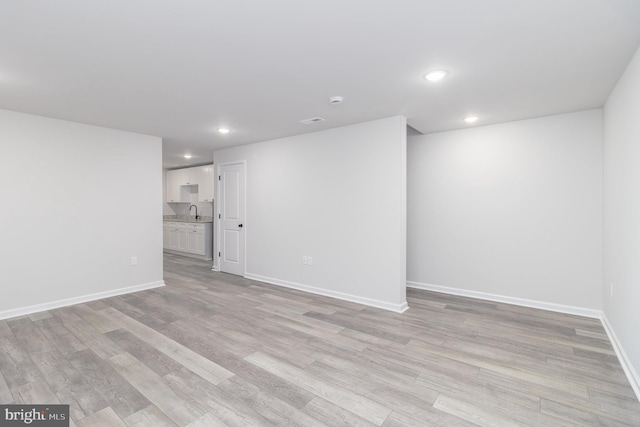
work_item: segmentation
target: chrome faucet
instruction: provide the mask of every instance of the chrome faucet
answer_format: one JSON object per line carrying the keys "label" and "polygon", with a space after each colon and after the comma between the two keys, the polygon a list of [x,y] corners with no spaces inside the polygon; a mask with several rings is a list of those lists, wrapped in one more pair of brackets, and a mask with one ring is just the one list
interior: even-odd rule
{"label": "chrome faucet", "polygon": [[197,207],[196,205],[191,205],[189,209],[189,213],[191,212],[191,208],[195,207],[196,209],[196,214],[195,219],[197,220],[199,219]]}

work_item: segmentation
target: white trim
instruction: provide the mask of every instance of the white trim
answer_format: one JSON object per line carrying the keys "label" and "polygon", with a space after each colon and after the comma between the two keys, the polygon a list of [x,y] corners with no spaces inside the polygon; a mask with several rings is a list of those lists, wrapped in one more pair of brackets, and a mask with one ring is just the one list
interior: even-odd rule
{"label": "white trim", "polygon": [[409,308],[406,301],[400,304],[393,303],[339,292],[292,282],[267,277],[249,273],[245,273],[245,278],[259,281],[275,285],[303,291],[315,294],[352,302],[383,309],[399,313],[402,313]]}
{"label": "white trim", "polygon": [[592,318],[600,319],[602,314],[601,310],[590,309],[540,301],[500,295],[482,292],[460,289],[411,281],[407,281],[407,287],[473,298],[498,302],[522,306],[563,313],[577,315]]}
{"label": "white trim", "polygon": [[165,286],[164,280],[159,281],[101,292],[45,303],[14,309],[6,310],[0,312],[0,320],[15,317],[22,316],[44,311],[106,298],[140,291],[152,289]]}
{"label": "white trim", "polygon": [[603,312],[601,316],[601,321],[622,367],[638,400],[640,401],[640,377],[635,370],[618,339],[605,314]]}

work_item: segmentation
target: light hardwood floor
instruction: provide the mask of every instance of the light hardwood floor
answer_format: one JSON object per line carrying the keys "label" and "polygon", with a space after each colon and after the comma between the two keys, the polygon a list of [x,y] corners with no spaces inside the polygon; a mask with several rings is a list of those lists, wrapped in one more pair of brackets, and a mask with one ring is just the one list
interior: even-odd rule
{"label": "light hardwood floor", "polygon": [[0,321],[0,403],[69,403],[73,426],[216,426],[220,425],[361,426],[515,426],[640,426],[640,407],[598,320],[408,289],[409,312],[400,314],[286,289],[212,271],[208,262],[165,254],[165,287],[7,320]]}

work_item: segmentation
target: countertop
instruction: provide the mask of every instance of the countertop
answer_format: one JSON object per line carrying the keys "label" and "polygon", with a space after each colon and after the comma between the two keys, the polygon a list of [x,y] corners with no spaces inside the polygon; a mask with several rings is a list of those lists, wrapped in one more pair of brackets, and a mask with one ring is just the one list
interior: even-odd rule
{"label": "countertop", "polygon": [[213,223],[213,217],[209,216],[203,216],[196,220],[194,216],[163,215],[163,221],[172,222],[200,223]]}

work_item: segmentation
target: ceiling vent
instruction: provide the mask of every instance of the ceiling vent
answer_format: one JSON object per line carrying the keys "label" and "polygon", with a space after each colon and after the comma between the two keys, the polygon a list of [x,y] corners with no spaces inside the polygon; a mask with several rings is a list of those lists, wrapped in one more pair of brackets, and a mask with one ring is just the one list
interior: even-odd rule
{"label": "ceiling vent", "polygon": [[305,124],[312,124],[324,121],[326,120],[320,117],[312,117],[314,118],[305,119],[300,121],[300,123]]}

